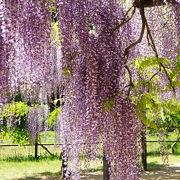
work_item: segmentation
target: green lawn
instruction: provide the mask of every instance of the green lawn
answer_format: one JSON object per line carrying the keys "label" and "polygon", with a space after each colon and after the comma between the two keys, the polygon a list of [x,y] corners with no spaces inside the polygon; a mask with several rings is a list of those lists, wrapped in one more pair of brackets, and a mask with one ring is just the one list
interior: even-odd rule
{"label": "green lawn", "polygon": [[[159,155],[155,156],[153,155],[149,155],[148,157],[147,155],[148,169],[149,170],[157,170],[163,166],[164,166],[163,163],[162,159]],[[179,164],[180,164],[180,155],[174,155],[170,154],[172,155],[168,155],[168,161],[169,159],[168,165]]]}
{"label": "green lawn", "polygon": [[[56,158],[42,158],[38,160],[30,159],[26,158],[28,159],[23,159],[20,161],[17,159],[0,160],[0,180],[12,180],[19,179],[23,180],[40,179],[46,178],[47,179],[51,179],[55,178],[60,177],[61,161]],[[158,170],[162,168],[163,164],[161,158],[157,156],[148,156],[148,170]],[[89,166],[86,167],[82,166],[81,168],[83,172],[98,172],[102,173],[102,161],[98,159],[97,161],[92,161]],[[169,164],[176,164],[180,162],[180,156],[178,155],[169,155]]]}
{"label": "green lawn", "polygon": [[0,161],[0,180],[7,180],[7,179],[11,180],[20,179],[18,178],[24,179],[22,178],[30,179],[39,178],[45,176],[58,176],[60,171],[61,165],[61,161],[57,160],[59,159],[54,160],[46,159],[47,160],[31,161],[23,161],[19,162],[7,161]]}
{"label": "green lawn", "polygon": [[[148,155],[155,155],[159,154],[160,150],[160,144],[157,142],[147,142],[147,149]],[[169,133],[165,140],[168,141],[176,141],[177,139],[177,135],[174,133]],[[176,143],[175,148],[174,146],[175,154],[176,154],[180,155],[180,142]],[[151,135],[147,137],[147,141],[158,141],[158,137],[155,135]],[[173,142],[167,142],[166,144],[167,148],[167,152],[170,153],[172,153],[171,148],[171,144],[172,146]]]}
{"label": "green lawn", "polygon": [[[17,179],[19,180],[44,179],[42,178],[51,179],[57,179],[60,175],[61,164],[61,160],[59,160],[60,147],[56,146],[45,146],[56,156],[52,157],[41,147],[38,148],[40,158],[37,160],[34,159],[34,147],[25,147],[0,147],[0,180],[8,180],[6,179],[13,180]],[[157,170],[163,168],[163,163],[161,158],[159,155],[159,143],[147,143],[147,148],[148,154],[147,158],[148,164],[148,170]],[[86,167],[82,166],[81,168],[83,172],[100,172],[102,175],[102,159],[97,159],[97,161],[93,161]],[[180,164],[180,143],[178,143],[176,149],[176,155],[169,154],[169,158],[169,165],[174,164]],[[51,139],[45,138],[45,136],[42,136],[43,143],[52,143],[52,141],[54,134],[50,132]],[[166,140],[175,140],[174,135],[170,134]],[[157,140],[157,136],[148,137],[148,140]],[[167,145],[169,153],[171,152],[170,147],[171,143],[168,143]]]}

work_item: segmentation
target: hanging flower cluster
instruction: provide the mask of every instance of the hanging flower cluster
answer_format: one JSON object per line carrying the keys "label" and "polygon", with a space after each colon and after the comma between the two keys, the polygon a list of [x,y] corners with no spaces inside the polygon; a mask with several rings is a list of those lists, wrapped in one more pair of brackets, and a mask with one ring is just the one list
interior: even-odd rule
{"label": "hanging flower cluster", "polygon": [[0,95],[1,93],[0,98],[0,108],[5,101],[5,98],[4,98],[7,94],[6,95],[8,88],[8,63],[7,58],[8,60],[8,55],[6,51],[6,49],[4,45],[4,41],[2,35],[2,13],[0,9]]}
{"label": "hanging flower cluster", "polygon": [[41,131],[42,132],[43,130],[47,130],[48,126],[49,109],[47,105],[43,105],[39,106],[37,105],[35,106],[30,108],[29,113],[28,111],[27,126],[27,130],[30,136],[31,143],[32,142],[38,141],[38,139]]}
{"label": "hanging flower cluster", "polygon": [[[60,28],[63,41],[62,44],[63,60],[63,83],[66,87],[64,92],[65,96],[65,104],[62,110],[61,117],[59,117],[60,130],[62,134],[63,149],[68,159],[68,166],[71,173],[71,179],[80,179],[79,174],[79,155],[82,146],[84,156],[90,158],[94,158],[98,150],[98,142],[102,140],[103,152],[109,164],[110,179],[140,179],[138,160],[138,148],[139,144],[138,137],[139,136],[138,129],[142,128],[141,124],[135,116],[134,108],[132,104],[128,99],[126,91],[122,91],[122,79],[125,78],[125,70],[127,61],[131,60],[139,56],[146,57],[155,53],[158,48],[158,55],[170,58],[175,59],[177,46],[177,33],[178,29],[177,24],[170,21],[167,22],[168,25],[163,29],[163,20],[169,17],[175,18],[175,13],[170,11],[179,4],[171,6],[169,5],[162,7],[155,3],[150,5],[146,8],[135,7],[133,19],[120,28],[120,25],[124,18],[128,18],[119,2],[114,0],[103,1],[99,0],[79,1],[81,0],[65,1],[59,1],[60,11]],[[154,40],[157,46],[155,51],[150,43],[154,43],[149,40],[152,34]],[[130,44],[139,38],[141,39],[133,46]],[[167,28],[175,29],[170,35]],[[128,58],[122,54],[128,50]],[[148,25],[143,24],[145,19],[149,21]],[[172,47],[164,48],[170,42]],[[69,150],[69,142],[72,146]],[[158,16],[153,16],[155,12]],[[149,33],[149,29],[153,31]],[[164,19],[161,19],[163,14]],[[148,33],[148,38],[145,33]],[[169,9],[164,11],[163,9]]]}
{"label": "hanging flower cluster", "polygon": [[[179,1],[175,1],[172,3],[163,0],[164,4],[165,5],[159,6],[155,6],[158,1],[154,1],[155,4],[150,7],[145,7],[145,13],[146,19],[148,23],[149,28],[149,32],[147,32],[147,27],[141,41],[135,48],[140,52],[139,56],[144,57],[155,55],[156,57],[156,55],[152,46],[153,46],[148,33],[150,32],[154,41],[156,48],[159,57],[166,57],[166,58],[175,60],[176,56],[179,52],[179,38],[178,34],[179,30],[179,13],[180,3]],[[136,39],[138,39],[142,30],[141,27],[142,26],[140,12],[138,7],[132,19],[131,23],[132,29],[132,33]]]}
{"label": "hanging flower cluster", "polygon": [[[124,94],[121,94],[120,85],[120,80],[124,75],[124,67],[125,61],[123,57],[122,45],[121,43],[122,37],[119,30],[112,32],[110,30],[119,24],[118,19],[122,18],[124,14],[122,9],[116,1],[83,1],[78,0],[74,1],[64,1],[60,3],[60,11],[61,33],[63,40],[62,44],[63,60],[63,70],[65,90],[65,104],[62,110],[59,124],[62,135],[63,150],[68,158],[68,169],[71,173],[71,179],[80,179],[79,174],[79,155],[82,150],[86,158],[95,158],[98,151],[98,145],[101,140],[103,144],[103,152],[110,165],[110,179],[137,179],[140,177],[138,161],[138,130],[141,124],[134,114],[134,107]],[[71,145],[69,150],[69,142]]]}
{"label": "hanging flower cluster", "polygon": [[[52,22],[50,1],[46,0],[37,1],[35,0],[0,0],[0,105],[13,99],[17,94],[21,94],[23,100],[32,104],[43,104],[50,100],[51,103],[51,93],[56,94],[59,81],[58,75],[60,70],[57,62],[56,51],[56,47],[52,45]],[[34,141],[41,130],[43,125],[41,120],[42,112],[41,108],[38,110],[34,109],[29,112],[28,116],[28,129],[31,136],[31,140]],[[58,54],[60,54],[59,50]]]}
{"label": "hanging flower cluster", "polygon": [[8,74],[10,89],[11,87],[11,94],[15,94],[19,91],[24,95],[27,100],[33,101],[37,103],[39,99],[45,100],[47,95],[51,93],[55,88],[57,82],[54,82],[55,74],[55,61],[52,55],[51,38],[51,18],[50,5],[49,1],[45,0],[38,1],[32,0],[23,1],[21,0],[2,0],[0,4],[2,25],[1,26],[1,36],[3,39],[5,48],[8,53],[8,57],[6,59],[8,65],[9,75]]}

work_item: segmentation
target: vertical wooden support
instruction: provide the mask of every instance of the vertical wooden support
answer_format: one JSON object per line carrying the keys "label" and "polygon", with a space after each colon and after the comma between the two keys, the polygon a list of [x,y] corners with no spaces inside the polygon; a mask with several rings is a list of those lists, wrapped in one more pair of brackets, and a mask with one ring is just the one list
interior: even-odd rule
{"label": "vertical wooden support", "polygon": [[107,159],[106,160],[106,156],[104,153],[103,158],[103,180],[109,180],[110,179],[109,170],[109,163]]}
{"label": "vertical wooden support", "polygon": [[38,141],[36,139],[35,144],[35,157],[34,155],[35,159],[38,159]]}
{"label": "vertical wooden support", "polygon": [[146,133],[144,132],[143,131],[141,139],[142,141],[142,163],[144,171],[147,171],[147,150],[146,137]]}

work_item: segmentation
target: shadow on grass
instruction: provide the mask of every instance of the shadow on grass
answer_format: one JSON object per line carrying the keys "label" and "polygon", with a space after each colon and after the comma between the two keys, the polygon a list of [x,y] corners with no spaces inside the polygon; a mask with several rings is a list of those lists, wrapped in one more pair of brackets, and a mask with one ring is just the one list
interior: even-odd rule
{"label": "shadow on grass", "polygon": [[100,166],[95,169],[93,168],[91,169],[87,169],[81,170],[81,180],[102,180],[103,178],[102,174],[103,168],[103,166]]}
{"label": "shadow on grass", "polygon": [[43,180],[41,179],[50,180],[60,180],[61,178],[61,173],[59,172],[51,173],[53,172],[44,172],[36,174],[38,177],[31,177],[19,178],[16,180],[32,180],[30,179],[35,180]]}
{"label": "shadow on grass", "polygon": [[157,164],[156,160],[155,162],[149,163],[148,166],[148,171],[145,171],[143,174],[143,180],[157,180],[155,179],[161,180],[163,179],[168,180],[180,180],[180,167],[176,165],[168,167],[167,167],[163,165]]}
{"label": "shadow on grass", "polygon": [[100,166],[98,167],[95,169],[96,168],[86,169],[81,170],[82,173],[93,172],[91,173],[98,172],[102,172],[103,170],[103,166]]}
{"label": "shadow on grass", "polygon": [[100,173],[82,173],[81,176],[81,180],[102,180],[103,178],[102,173],[98,172]]}
{"label": "shadow on grass", "polygon": [[[175,165],[172,167],[167,167],[160,165],[156,164],[156,162],[154,162],[149,164],[149,168],[152,169],[143,173],[143,180],[180,180],[180,167],[179,167]],[[50,172],[43,172],[37,174],[37,177],[32,177],[20,178],[17,180],[43,180],[41,179],[48,180],[61,180],[61,174],[58,172],[54,173]],[[87,170],[82,170],[81,176],[81,180],[102,180],[103,178],[101,169],[89,169]]]}
{"label": "shadow on grass", "polygon": [[38,156],[40,157],[36,158],[35,157],[30,155],[25,157],[23,156],[19,156],[9,157],[3,158],[1,159],[0,157],[0,161],[14,162],[18,162],[31,161],[31,162],[34,161],[49,160],[55,160],[60,159],[59,155],[57,154],[58,155],[48,156]]}
{"label": "shadow on grass", "polygon": [[42,180],[42,178],[29,177],[25,177],[27,178],[20,178],[17,180]]}
{"label": "shadow on grass", "polygon": [[[158,151],[151,151],[146,154],[149,156],[154,156],[155,157],[160,156],[160,152]],[[169,155],[180,155],[180,152],[176,152],[175,154],[169,153]]]}
{"label": "shadow on grass", "polygon": [[[59,172],[54,173],[50,172],[44,172],[36,174],[37,177],[30,177],[20,178],[16,180],[43,180],[41,179],[48,180],[59,180],[63,179],[61,177],[61,173]],[[102,168],[100,167],[97,169],[95,169],[91,168],[93,169],[82,170],[81,173],[81,179],[84,180],[102,180]]]}
{"label": "shadow on grass", "polygon": [[148,163],[147,166],[148,171],[153,171],[160,170],[165,168],[165,165],[160,164],[159,165],[157,161],[153,161],[155,162]]}

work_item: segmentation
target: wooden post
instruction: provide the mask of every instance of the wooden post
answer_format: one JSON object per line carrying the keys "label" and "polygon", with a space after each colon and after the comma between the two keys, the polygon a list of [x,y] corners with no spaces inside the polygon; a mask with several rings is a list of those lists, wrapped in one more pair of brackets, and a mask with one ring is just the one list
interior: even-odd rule
{"label": "wooden post", "polygon": [[146,139],[146,135],[143,131],[141,139],[142,141],[142,163],[144,171],[147,171],[147,148]]}
{"label": "wooden post", "polygon": [[36,138],[35,143],[35,159],[38,159],[38,142]]}
{"label": "wooden post", "polygon": [[107,159],[106,160],[106,156],[104,152],[103,159],[103,180],[109,180],[110,179],[109,170],[109,163]]}

